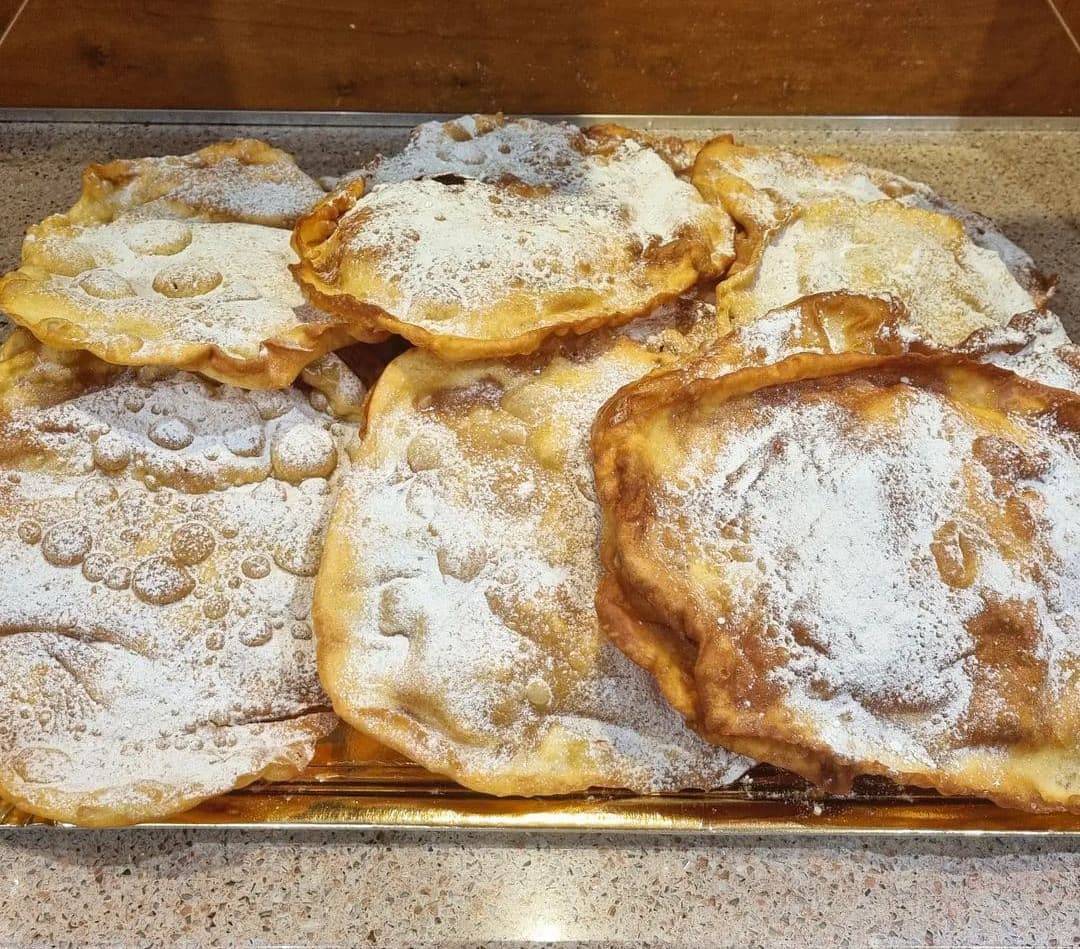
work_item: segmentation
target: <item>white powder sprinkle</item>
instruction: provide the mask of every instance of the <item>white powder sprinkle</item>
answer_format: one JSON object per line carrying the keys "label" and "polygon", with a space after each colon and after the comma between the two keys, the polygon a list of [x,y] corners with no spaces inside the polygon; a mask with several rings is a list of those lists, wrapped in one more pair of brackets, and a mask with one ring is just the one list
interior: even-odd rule
{"label": "white powder sprinkle", "polygon": [[[351,438],[355,429],[313,409],[300,389],[251,394],[183,373],[112,370],[111,382],[46,408],[14,408],[0,418],[7,451],[0,473],[0,669],[0,781],[4,795],[39,813],[80,821],[133,820],[171,813],[234,786],[275,762],[302,768],[316,739],[335,725],[316,675],[308,610],[332,493],[311,491],[311,482],[279,477],[272,447],[299,431],[304,446]],[[23,380],[37,376],[51,388],[69,374],[45,349]],[[333,488],[341,471],[307,448],[301,453],[313,479]]]}
{"label": "white powder sprinkle", "polygon": [[[342,673],[328,685],[341,714],[380,737],[394,742],[428,766],[448,770],[469,786],[501,793],[577,789],[593,783],[647,790],[724,784],[742,771],[746,763],[700,741],[659,697],[650,677],[600,637],[593,604],[599,569],[596,545],[599,522],[589,461],[588,434],[596,410],[617,388],[655,366],[660,358],[625,337],[604,336],[557,356],[514,364],[482,363],[448,373],[431,357],[416,351],[396,360],[379,386],[410,385],[409,393],[383,404],[376,389],[369,431],[344,490],[331,533],[348,546],[351,560],[320,579],[319,597],[360,590],[348,617],[334,619],[330,643],[345,641]],[[383,712],[405,715],[416,725],[405,736],[384,724]]]}
{"label": "white powder sprinkle", "polygon": [[[1021,482],[1030,508],[1052,553],[1041,560],[1041,580],[1024,557],[1007,556],[965,491],[999,503],[991,472],[977,461],[979,431],[960,413],[922,389],[908,389],[899,403],[901,417],[869,424],[810,388],[804,401],[791,394],[755,402],[752,414],[730,415],[745,421],[725,425],[714,441],[698,439],[672,468],[655,497],[658,524],[679,524],[691,557],[722,566],[726,627],[761,636],[785,658],[770,674],[786,702],[838,756],[877,761],[902,771],[930,765],[964,741],[960,733],[971,711],[980,664],[969,625],[992,603],[1028,603],[1036,615],[1037,657],[1056,656],[1048,672],[1050,696],[1066,682],[1068,665],[1080,651],[1075,609],[1080,576],[1080,510],[1075,489],[1080,470],[1076,448],[1049,441],[1047,474]],[[977,553],[977,569],[970,585],[946,582],[934,548],[956,536]],[[716,608],[703,590],[698,606],[709,616]]]}

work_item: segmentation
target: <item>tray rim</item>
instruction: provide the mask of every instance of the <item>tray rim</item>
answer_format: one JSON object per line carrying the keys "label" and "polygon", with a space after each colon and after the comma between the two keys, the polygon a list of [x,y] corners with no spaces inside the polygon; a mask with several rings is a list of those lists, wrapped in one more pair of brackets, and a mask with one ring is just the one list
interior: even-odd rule
{"label": "tray rim", "polygon": [[[1080,116],[1045,116],[867,115],[833,114],[805,115],[747,114],[547,113],[511,113],[551,121],[567,121],[577,124],[616,122],[632,127],[709,131],[747,129],[812,130],[894,130],[903,132],[980,131],[1019,132],[1080,132]],[[425,121],[453,119],[462,113],[383,112],[313,110],[173,109],[0,107],[0,123],[203,125],[325,127],[408,128]]]}

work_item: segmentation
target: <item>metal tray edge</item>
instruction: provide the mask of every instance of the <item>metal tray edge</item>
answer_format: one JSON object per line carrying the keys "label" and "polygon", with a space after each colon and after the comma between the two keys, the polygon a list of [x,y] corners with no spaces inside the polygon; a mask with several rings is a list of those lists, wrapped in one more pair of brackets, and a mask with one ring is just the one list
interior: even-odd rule
{"label": "metal tray edge", "polygon": [[[560,114],[529,113],[532,117],[583,124],[614,122],[638,128],[652,127],[701,131],[744,128],[813,129],[821,130],[894,129],[904,131],[1080,131],[1080,116],[930,116],[908,115],[788,115]],[[364,127],[411,127],[424,121],[451,118],[458,113],[243,110],[97,109],[23,107],[0,107],[0,122],[210,125]]]}

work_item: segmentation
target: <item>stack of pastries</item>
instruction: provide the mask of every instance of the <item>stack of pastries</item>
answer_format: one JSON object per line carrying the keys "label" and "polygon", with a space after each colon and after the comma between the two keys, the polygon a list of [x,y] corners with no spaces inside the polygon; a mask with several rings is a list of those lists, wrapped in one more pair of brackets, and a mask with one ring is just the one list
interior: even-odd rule
{"label": "stack of pastries", "polygon": [[986,219],[899,175],[845,160],[737,145],[728,135],[702,143],[605,125],[583,128],[493,115],[420,125],[400,154],[378,157],[325,191],[284,152],[252,140],[215,144],[191,155],[115,161],[87,168],[77,204],[29,229],[19,268],[0,280],[0,308],[11,322],[0,360],[0,797],[37,816],[102,827],[166,817],[234,787],[295,776],[340,721],[478,792],[542,796],[610,786],[644,793],[724,787],[765,761],[841,793],[865,773],[1032,810],[1080,810],[1080,354],[1049,307],[1054,282]]}

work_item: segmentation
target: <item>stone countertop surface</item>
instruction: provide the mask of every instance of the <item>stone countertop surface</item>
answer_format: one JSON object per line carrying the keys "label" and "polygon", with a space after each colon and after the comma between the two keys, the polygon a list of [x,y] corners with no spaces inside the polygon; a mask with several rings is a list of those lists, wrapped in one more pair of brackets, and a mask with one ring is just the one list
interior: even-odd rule
{"label": "stone countertop surface", "polygon": [[[417,946],[573,944],[608,945],[1080,945],[1080,839],[965,837],[717,837],[495,833],[201,830],[71,831],[44,827],[0,828],[0,945],[346,945]],[[995,218],[1005,233],[1062,279],[1053,306],[1076,337],[1080,332],[1080,131],[918,130],[877,126],[864,129],[741,130],[738,139],[842,153],[927,181],[944,195]],[[405,131],[335,128],[0,123],[0,268],[13,267],[24,227],[69,205],[78,191],[78,169],[89,160],[189,151],[217,139],[253,134],[290,150],[311,174],[340,174],[376,150],[401,144]]]}

